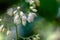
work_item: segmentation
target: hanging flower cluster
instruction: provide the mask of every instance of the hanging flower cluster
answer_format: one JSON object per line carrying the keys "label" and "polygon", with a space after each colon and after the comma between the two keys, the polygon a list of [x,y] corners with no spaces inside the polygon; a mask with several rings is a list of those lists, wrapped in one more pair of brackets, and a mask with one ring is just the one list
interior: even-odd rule
{"label": "hanging flower cluster", "polygon": [[19,5],[15,11],[13,11],[13,8],[10,8],[7,10],[7,14],[11,16],[14,16],[14,24],[20,24],[21,23],[25,26],[26,25],[26,21],[28,21],[30,23],[34,21],[34,19],[37,15],[33,12],[29,12],[27,16],[23,11],[18,10],[20,9]]}
{"label": "hanging flower cluster", "polygon": [[40,6],[40,1],[38,0],[25,0],[26,3],[27,1],[30,5],[29,9],[32,11],[28,11],[28,18],[27,16],[24,12],[19,9],[23,9],[19,6],[18,5],[15,11],[13,8],[9,8],[7,11],[7,14],[11,16],[15,15],[14,16],[14,24],[20,24],[21,23],[25,26],[26,25],[26,21],[28,21],[30,23],[34,21],[35,16],[37,16],[36,13],[37,11],[36,6]]}
{"label": "hanging flower cluster", "polygon": [[[4,24],[1,24],[0,27],[0,33],[6,33],[7,36],[11,35],[12,32],[11,31],[6,29],[4,26]],[[3,20],[1,19],[0,19],[1,22]]]}
{"label": "hanging flower cluster", "polygon": [[0,27],[0,34],[1,32],[4,33],[6,31],[7,31],[6,34],[8,36],[12,34],[13,33],[9,30],[5,30],[7,29],[5,27],[4,29],[1,25]]}
{"label": "hanging flower cluster", "polygon": [[[11,30],[7,30],[6,27],[5,29],[3,23],[0,27],[0,34],[1,34],[0,37],[1,37],[1,35],[3,35],[6,37],[2,38],[4,37],[1,38],[0,39],[3,40],[4,39],[5,40],[9,39],[7,38],[12,36],[13,32]],[[12,39],[13,38],[11,38],[11,39]]]}
{"label": "hanging flower cluster", "polygon": [[[39,6],[40,4],[39,0],[24,0],[30,4],[30,5],[29,9],[31,9],[27,11],[28,13],[29,14],[23,13],[25,12],[20,9],[23,9],[19,6],[18,6],[15,8],[9,8],[7,11],[7,13],[8,15],[13,17],[13,21],[15,25],[16,23],[16,26],[20,24],[22,24],[24,27],[28,21],[29,23],[33,22],[35,17],[37,17],[36,13],[38,10],[37,11],[36,6]],[[40,40],[40,36],[39,38],[37,34],[36,36],[31,39],[36,40]],[[13,31],[7,30],[6,34],[9,35],[13,34],[12,33],[12,32]],[[29,36],[28,40],[31,38]],[[25,40],[25,38],[23,39]],[[31,10],[31,11],[30,12],[30,10]]]}

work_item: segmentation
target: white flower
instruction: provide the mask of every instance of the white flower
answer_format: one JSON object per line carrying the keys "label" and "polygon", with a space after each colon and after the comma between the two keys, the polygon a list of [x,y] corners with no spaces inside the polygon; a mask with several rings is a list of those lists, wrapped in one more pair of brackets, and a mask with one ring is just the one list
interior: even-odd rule
{"label": "white flower", "polygon": [[17,10],[16,10],[13,12],[14,16],[17,12]]}
{"label": "white flower", "polygon": [[35,2],[33,0],[29,0],[30,5],[31,5]]}
{"label": "white flower", "polygon": [[30,16],[36,17],[37,16],[36,13],[31,12],[27,15]]}
{"label": "white flower", "polygon": [[20,8],[20,6],[17,6],[18,11]]}
{"label": "white flower", "polygon": [[20,15],[21,17],[26,15],[21,11],[20,10]]}
{"label": "white flower", "polygon": [[34,12],[37,12],[37,9],[30,9]]}
{"label": "white flower", "polygon": [[38,0],[34,0],[34,1],[38,7],[39,5],[40,7],[40,1]]}
{"label": "white flower", "polygon": [[2,32],[5,32],[7,30],[4,28],[3,27]]}
{"label": "white flower", "polygon": [[31,6],[30,5],[30,9],[33,9],[35,7]]}
{"label": "white flower", "polygon": [[14,23],[16,24],[20,24],[21,23],[20,16],[17,14],[15,14],[14,17]]}
{"label": "white flower", "polygon": [[35,9],[35,6],[30,6],[30,8],[33,12],[37,12],[37,9]]}
{"label": "white flower", "polygon": [[3,23],[0,27],[0,32],[2,32],[4,26]]}
{"label": "white flower", "polygon": [[11,16],[13,15],[13,8],[9,8],[7,11],[7,14]]}
{"label": "white flower", "polygon": [[22,23],[25,27],[26,23],[26,19],[27,20],[26,16],[22,16]]}
{"label": "white flower", "polygon": [[11,35],[12,33],[9,29],[6,34],[7,34],[7,36]]}
{"label": "white flower", "polygon": [[30,6],[31,5],[35,2],[32,0],[26,0],[24,1],[29,2]]}
{"label": "white flower", "polygon": [[34,4],[30,6],[30,9],[32,9],[36,8],[36,5]]}
{"label": "white flower", "polygon": [[33,22],[36,15],[36,14],[31,12],[31,13],[28,14],[28,19],[27,17],[28,22]]}
{"label": "white flower", "polygon": [[27,19],[29,23],[33,21],[33,18],[29,17],[27,18],[29,19]]}
{"label": "white flower", "polygon": [[4,26],[3,23],[0,27],[1,28],[5,27]]}

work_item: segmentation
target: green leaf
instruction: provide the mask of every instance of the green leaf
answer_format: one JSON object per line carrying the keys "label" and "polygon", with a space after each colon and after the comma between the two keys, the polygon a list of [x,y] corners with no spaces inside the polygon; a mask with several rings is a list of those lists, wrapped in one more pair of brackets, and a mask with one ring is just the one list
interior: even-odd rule
{"label": "green leaf", "polygon": [[54,20],[56,18],[58,10],[58,4],[56,0],[40,0],[40,5],[41,6],[37,7],[38,12],[36,13],[40,16],[41,16],[47,20],[50,21]]}

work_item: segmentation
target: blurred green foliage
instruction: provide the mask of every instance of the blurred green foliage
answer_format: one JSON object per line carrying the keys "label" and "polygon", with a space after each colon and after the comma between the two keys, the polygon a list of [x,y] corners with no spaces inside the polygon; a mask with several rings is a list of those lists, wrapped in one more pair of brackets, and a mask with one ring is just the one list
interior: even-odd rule
{"label": "blurred green foliage", "polygon": [[37,13],[38,15],[44,17],[46,19],[48,20],[46,21],[51,21],[55,19],[57,15],[58,11],[58,4],[56,0],[40,0],[40,5],[41,6],[37,7],[38,12]]}

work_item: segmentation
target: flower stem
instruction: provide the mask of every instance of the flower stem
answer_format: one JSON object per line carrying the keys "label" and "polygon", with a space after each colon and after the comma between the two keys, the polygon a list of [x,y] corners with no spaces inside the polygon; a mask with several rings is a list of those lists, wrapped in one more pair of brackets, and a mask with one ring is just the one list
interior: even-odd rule
{"label": "flower stem", "polygon": [[16,40],[18,40],[18,34],[17,25],[15,25],[16,27]]}

